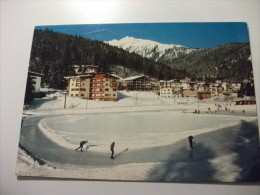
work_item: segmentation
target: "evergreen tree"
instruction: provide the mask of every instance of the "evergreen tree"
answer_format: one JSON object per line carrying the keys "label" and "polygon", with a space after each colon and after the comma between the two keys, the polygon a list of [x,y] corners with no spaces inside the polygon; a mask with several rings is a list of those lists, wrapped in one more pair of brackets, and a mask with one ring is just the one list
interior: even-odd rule
{"label": "evergreen tree", "polygon": [[27,105],[31,103],[34,98],[34,88],[33,83],[34,85],[32,78],[28,75],[27,79],[26,88],[25,92],[24,105]]}

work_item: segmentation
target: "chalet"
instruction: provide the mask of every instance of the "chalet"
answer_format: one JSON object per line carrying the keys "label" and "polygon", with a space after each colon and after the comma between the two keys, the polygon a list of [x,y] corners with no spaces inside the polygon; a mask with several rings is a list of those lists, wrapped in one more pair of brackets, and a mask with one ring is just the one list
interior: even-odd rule
{"label": "chalet", "polygon": [[39,92],[40,91],[41,83],[41,78],[45,75],[36,72],[30,71],[28,71],[28,78],[29,76],[32,80],[34,89],[35,92]]}
{"label": "chalet", "polygon": [[151,91],[153,87],[153,80],[147,76],[143,75],[139,75],[141,76],[135,76],[129,77],[124,79],[124,84],[127,90],[138,91]]}

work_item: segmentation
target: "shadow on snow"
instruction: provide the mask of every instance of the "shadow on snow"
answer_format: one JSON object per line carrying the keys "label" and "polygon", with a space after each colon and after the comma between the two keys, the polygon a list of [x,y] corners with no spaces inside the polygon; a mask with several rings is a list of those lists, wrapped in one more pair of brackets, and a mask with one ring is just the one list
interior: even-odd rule
{"label": "shadow on snow", "polygon": [[164,181],[187,182],[194,182],[207,181],[211,179],[216,171],[209,162],[208,160],[214,156],[213,151],[199,143],[191,150],[186,147],[181,148],[177,151],[172,153],[168,158],[166,162],[156,167],[148,176],[149,180],[154,181]]}

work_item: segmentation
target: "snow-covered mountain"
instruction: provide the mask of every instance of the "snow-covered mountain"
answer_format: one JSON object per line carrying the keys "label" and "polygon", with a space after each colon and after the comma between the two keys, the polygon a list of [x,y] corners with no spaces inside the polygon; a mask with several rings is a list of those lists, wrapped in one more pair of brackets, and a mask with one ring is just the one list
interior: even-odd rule
{"label": "snow-covered mountain", "polygon": [[196,49],[185,47],[180,45],[168,44],[164,44],[157,42],[149,40],[138,39],[133,37],[127,37],[129,36],[126,37],[119,40],[112,40],[105,43],[107,43],[113,46],[116,46],[130,52],[134,52],[144,57],[145,57],[158,61],[159,59],[163,59],[168,60],[175,58],[181,53],[186,53],[186,54],[196,50]]}

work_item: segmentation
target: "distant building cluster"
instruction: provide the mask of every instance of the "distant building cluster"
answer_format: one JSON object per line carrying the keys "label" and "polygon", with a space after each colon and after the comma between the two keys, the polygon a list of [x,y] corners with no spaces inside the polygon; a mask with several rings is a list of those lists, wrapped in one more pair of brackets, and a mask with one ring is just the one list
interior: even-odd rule
{"label": "distant building cluster", "polygon": [[213,83],[208,83],[204,81],[191,81],[191,78],[184,78],[186,79],[179,80],[159,81],[159,90],[157,90],[160,97],[166,97],[170,98],[175,96],[184,97],[197,97],[200,99],[207,99],[223,94],[228,96],[233,95],[237,96],[238,92],[240,91],[243,84],[247,84],[249,82],[246,80],[242,82],[223,82],[219,80],[217,80]]}
{"label": "distant building cluster", "polygon": [[208,83],[204,81],[192,81],[192,79],[188,77],[180,80],[175,79],[166,81],[164,80],[157,81],[147,76],[142,75],[140,76],[136,76],[125,78],[120,85],[121,89],[140,91],[153,91],[157,93],[161,97],[167,98],[182,97],[196,97],[200,99],[207,99],[218,96],[221,94],[228,96],[232,95],[233,96],[237,96],[243,85],[249,85],[247,84],[253,85],[253,81],[246,80],[239,82],[229,82],[217,80],[213,83]]}
{"label": "distant building cluster", "polygon": [[[117,101],[118,97],[117,93],[118,90],[137,91],[153,91],[159,96],[164,98],[187,97],[196,97],[199,99],[207,99],[218,96],[221,94],[228,96],[237,97],[243,86],[246,86],[248,91],[254,90],[253,82],[253,78],[239,82],[230,82],[217,80],[213,83],[208,83],[204,81],[194,81],[190,78],[166,80],[162,80],[158,81],[145,75],[133,76],[122,79],[112,74],[99,72],[98,66],[90,65],[73,65],[76,75],[74,76],[68,76],[64,78],[67,79],[67,89],[69,97],[76,97],[93,100],[104,101]],[[40,90],[41,77],[44,75],[38,73],[29,71],[28,74],[33,80],[34,88],[36,92]]]}

